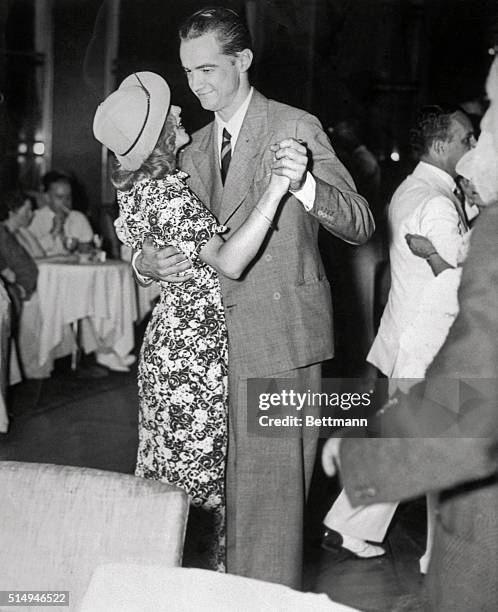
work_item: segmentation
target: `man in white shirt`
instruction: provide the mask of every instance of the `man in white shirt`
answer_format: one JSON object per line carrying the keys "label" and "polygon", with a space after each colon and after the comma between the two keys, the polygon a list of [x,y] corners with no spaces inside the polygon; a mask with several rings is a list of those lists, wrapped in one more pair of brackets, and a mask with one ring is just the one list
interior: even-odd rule
{"label": "man in white shirt", "polygon": [[85,245],[90,245],[93,238],[93,231],[88,220],[84,214],[72,209],[72,189],[70,180],[67,176],[55,171],[46,174],[42,179],[46,204],[34,211],[33,219],[28,230],[35,236],[47,255],[57,255],[67,253],[68,239],[74,239],[74,246]]}
{"label": "man in white shirt", "polygon": [[[367,359],[389,378],[396,378],[398,371],[407,372],[399,360],[401,335],[417,314],[424,288],[434,279],[433,271],[425,260],[414,255],[408,247],[405,235],[420,234],[430,239],[438,253],[450,264],[456,267],[463,236],[469,229],[465,213],[455,190],[456,165],[462,156],[475,145],[473,127],[467,116],[459,110],[430,106],[421,110],[411,133],[412,145],[421,159],[412,174],[407,177],[393,195],[388,212],[390,239],[391,287],[378,332]],[[389,503],[353,508],[343,490],[324,520],[325,527],[341,534],[347,547],[358,555],[366,557],[382,555],[384,551],[381,547],[368,544],[367,541],[382,542],[397,504]]]}
{"label": "man in white shirt", "polygon": [[[332,314],[329,287],[318,251],[317,238],[319,224],[338,237],[355,245],[367,241],[375,227],[366,201],[356,193],[352,179],[338,160],[318,120],[306,112],[269,100],[250,86],[248,73],[253,57],[249,32],[236,13],[225,8],[199,10],[180,27],[180,58],[190,86],[204,108],[215,113],[214,121],[193,135],[191,145],[182,153],[181,168],[189,174],[189,186],[231,232],[237,229],[257,203],[266,186],[275,155],[280,161],[282,173],[290,179],[290,193],[283,203],[261,252],[240,281],[221,278],[229,339],[229,442],[227,476],[227,572],[282,583],[295,588],[301,587],[304,503],[315,460],[318,428],[311,427],[295,432],[247,433],[252,419],[257,419],[257,398],[248,393],[248,379],[271,379],[266,385],[277,385],[276,379],[291,379],[289,387],[298,392],[320,389],[320,362],[333,356]],[[183,282],[186,278],[175,273],[189,269],[184,256],[171,249],[156,250],[149,244],[135,255],[136,270],[147,278]],[[308,166],[308,150],[314,162]]]}
{"label": "man in white shirt", "polygon": [[[498,271],[498,56],[491,66],[486,88],[490,104],[481,122],[481,131],[469,175],[486,207],[477,221],[467,258],[464,264],[458,299],[459,313],[443,346],[427,371],[425,382],[412,387],[408,395],[399,395],[383,409],[383,419],[390,420],[400,414],[404,438],[376,439],[331,438],[323,447],[323,469],[331,477],[340,466],[345,487],[354,505],[384,502],[395,499],[409,499],[427,492],[443,492],[438,498],[433,553],[424,587],[429,598],[424,609],[440,612],[497,610],[498,606],[498,425],[496,421],[498,397],[498,336],[497,332]],[[433,415],[438,413],[453,414],[457,418],[446,422],[450,430],[443,433],[436,416],[430,417],[440,433],[420,439],[421,414]],[[451,380],[456,380],[463,393],[455,394]]]}

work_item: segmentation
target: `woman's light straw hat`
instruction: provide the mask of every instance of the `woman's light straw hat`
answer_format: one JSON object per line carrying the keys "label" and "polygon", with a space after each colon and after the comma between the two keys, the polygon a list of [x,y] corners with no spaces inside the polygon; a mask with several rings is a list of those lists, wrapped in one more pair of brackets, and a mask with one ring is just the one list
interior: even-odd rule
{"label": "woman's light straw hat", "polygon": [[170,90],[165,80],[157,74],[150,72],[138,72],[130,75],[122,82],[118,89],[107,97],[98,107],[94,118],[93,129],[95,137],[115,154],[122,168],[132,171],[138,170],[154,149],[163,126],[170,106]]}

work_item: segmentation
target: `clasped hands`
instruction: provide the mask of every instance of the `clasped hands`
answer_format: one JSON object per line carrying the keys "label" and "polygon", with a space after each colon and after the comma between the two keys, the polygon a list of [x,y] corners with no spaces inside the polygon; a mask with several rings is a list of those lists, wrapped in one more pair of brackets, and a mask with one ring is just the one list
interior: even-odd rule
{"label": "clasped hands", "polygon": [[292,191],[297,191],[302,187],[305,181],[308,161],[307,149],[303,143],[292,138],[288,138],[281,141],[270,146],[270,150],[274,153],[272,167],[271,165],[272,174],[287,177],[290,183],[288,188]]}
{"label": "clasped hands", "polygon": [[[181,283],[192,278],[194,274],[182,274],[191,268],[191,263],[184,253],[172,246],[159,249],[154,246],[152,239],[146,238],[143,243],[142,249],[135,261],[136,270],[143,276],[159,281],[164,281],[174,283]],[[270,146],[270,150],[274,153],[271,168],[272,175],[284,177],[289,181],[289,190],[295,191],[301,188],[305,181],[308,162],[307,147],[302,143],[290,137]]]}

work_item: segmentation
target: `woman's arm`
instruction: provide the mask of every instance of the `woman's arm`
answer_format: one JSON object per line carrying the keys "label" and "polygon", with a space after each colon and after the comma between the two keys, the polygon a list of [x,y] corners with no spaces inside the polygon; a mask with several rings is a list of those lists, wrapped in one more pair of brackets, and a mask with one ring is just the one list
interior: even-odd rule
{"label": "woman's arm", "polygon": [[441,257],[430,240],[424,236],[413,234],[406,234],[405,236],[408,246],[412,253],[418,257],[425,259],[431,268],[434,275],[437,276],[446,269],[453,269],[453,267],[445,260]]}
{"label": "woman's arm", "polygon": [[288,190],[290,182],[288,178],[277,174],[273,172],[268,186],[258,203],[241,226],[225,241],[218,235],[213,236],[200,252],[200,258],[206,263],[222,274],[233,279],[239,278],[248,265],[256,255],[268,231],[272,225],[275,214],[282,198]]}

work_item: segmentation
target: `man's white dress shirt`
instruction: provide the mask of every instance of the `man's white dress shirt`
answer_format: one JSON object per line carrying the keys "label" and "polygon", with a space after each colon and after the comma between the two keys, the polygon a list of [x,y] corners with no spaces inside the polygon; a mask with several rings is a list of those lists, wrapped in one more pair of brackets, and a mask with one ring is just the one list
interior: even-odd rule
{"label": "man's white dress shirt", "polygon": [[419,234],[429,238],[440,255],[451,265],[457,267],[463,236],[469,230],[465,217],[457,210],[462,207],[454,193],[455,183],[452,177],[441,169],[421,161],[412,173],[400,186],[395,193],[389,206],[388,219],[391,236],[390,253],[391,277],[391,287],[387,304],[383,313],[378,333],[366,359],[389,377],[396,377],[395,368],[400,347],[400,338],[404,331],[418,314],[421,297],[427,285],[433,281],[434,275],[426,260],[415,256],[408,247],[405,237],[406,233]]}
{"label": "man's white dress shirt", "polygon": [[[61,235],[52,235],[52,229],[54,225],[55,214],[49,206],[45,206],[35,210],[32,221],[29,227],[31,234],[36,238],[47,255],[57,255],[67,253]],[[63,237],[74,237],[80,242],[84,243],[91,242],[93,238],[93,232],[89,222],[85,215],[79,211],[71,210],[64,221],[63,232]]]}

